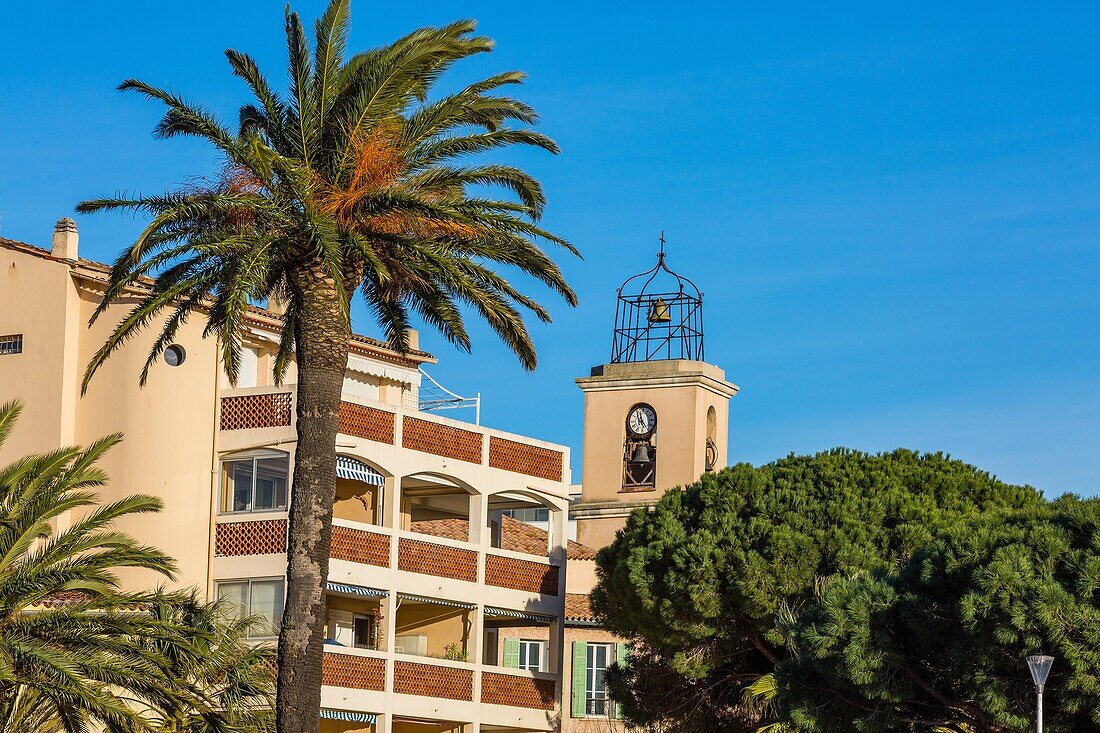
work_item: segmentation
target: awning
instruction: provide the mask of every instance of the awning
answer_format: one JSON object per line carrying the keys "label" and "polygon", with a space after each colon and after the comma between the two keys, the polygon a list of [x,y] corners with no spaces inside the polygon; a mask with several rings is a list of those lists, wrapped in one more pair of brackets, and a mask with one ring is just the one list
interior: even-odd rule
{"label": "awning", "polygon": [[486,615],[491,616],[514,618],[542,624],[548,624],[554,621],[553,617],[544,615],[493,607],[485,607],[484,611]]}
{"label": "awning", "polygon": [[347,711],[328,709],[321,708],[320,713],[320,718],[325,719],[370,724],[375,724],[377,716],[375,714]]}
{"label": "awning", "polygon": [[466,609],[471,609],[476,608],[476,604],[466,603],[455,601],[448,601],[410,594],[400,593],[399,598],[403,600],[407,600],[416,602],[420,602]]}
{"label": "awning", "polygon": [[359,481],[370,484],[380,486],[384,486],[384,477],[379,472],[362,462],[355,459],[343,456],[337,456],[337,466],[336,471],[337,477],[347,479]]}
{"label": "awning", "polygon": [[326,586],[326,590],[330,592],[341,593],[369,597],[388,597],[389,592],[385,590],[358,586],[333,582],[329,581]]}

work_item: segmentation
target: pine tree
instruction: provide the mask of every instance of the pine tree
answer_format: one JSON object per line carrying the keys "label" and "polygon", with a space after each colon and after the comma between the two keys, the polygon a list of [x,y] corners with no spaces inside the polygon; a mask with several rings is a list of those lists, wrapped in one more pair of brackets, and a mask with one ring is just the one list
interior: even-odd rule
{"label": "pine tree", "polygon": [[628,717],[639,724],[659,724],[678,731],[755,730],[761,720],[740,703],[746,687],[774,670],[789,654],[780,626],[813,606],[823,585],[831,578],[900,568],[943,532],[982,512],[1039,506],[1043,500],[1034,489],[1006,484],[986,472],[940,454],[923,454],[902,450],[876,455],[840,449],[809,456],[791,456],[758,468],[743,463],[666,494],[651,511],[635,511],[613,544],[601,551],[598,560],[599,584],[592,597],[594,607],[605,616],[608,628],[633,640],[631,668],[612,672],[612,689]]}

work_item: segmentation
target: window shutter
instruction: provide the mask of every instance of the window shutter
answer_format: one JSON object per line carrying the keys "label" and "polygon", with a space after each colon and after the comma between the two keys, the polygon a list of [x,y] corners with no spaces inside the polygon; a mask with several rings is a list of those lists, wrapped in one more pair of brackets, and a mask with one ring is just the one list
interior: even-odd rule
{"label": "window shutter", "polygon": [[586,718],[586,693],[587,671],[587,643],[583,641],[573,641],[573,652],[571,682],[571,711],[574,718]]}
{"label": "window shutter", "polygon": [[517,638],[505,638],[503,642],[503,666],[509,668],[519,668],[520,664],[520,640]]}
{"label": "window shutter", "polygon": [[[627,644],[619,642],[616,646],[616,661],[620,668],[625,668],[629,662],[629,648]],[[622,711],[621,706],[617,701],[614,705],[614,717],[618,719],[622,719]]]}

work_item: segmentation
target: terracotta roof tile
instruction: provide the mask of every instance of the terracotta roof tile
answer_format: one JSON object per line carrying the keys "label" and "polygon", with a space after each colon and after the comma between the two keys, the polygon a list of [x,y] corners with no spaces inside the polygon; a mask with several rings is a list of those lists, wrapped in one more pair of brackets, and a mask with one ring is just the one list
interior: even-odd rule
{"label": "terracotta roof tile", "polygon": [[[71,604],[88,602],[95,599],[91,594],[76,590],[62,591],[45,597],[36,604],[29,607],[33,609],[40,609],[61,608]],[[116,610],[132,611],[144,609],[146,604],[137,602],[116,605]]]}
{"label": "terracotta roof tile", "polygon": [[591,608],[588,594],[579,594],[567,593],[565,603],[565,618],[566,622],[586,622],[590,623],[599,621],[598,620]]}
{"label": "terracotta roof tile", "polygon": [[[529,554],[546,556],[548,544],[547,531],[504,515],[502,519],[501,538],[502,549]],[[460,518],[441,519],[412,522],[412,531],[429,535],[461,541],[468,541],[468,520]],[[568,544],[567,557],[571,560],[594,560],[596,550],[571,540]]]}

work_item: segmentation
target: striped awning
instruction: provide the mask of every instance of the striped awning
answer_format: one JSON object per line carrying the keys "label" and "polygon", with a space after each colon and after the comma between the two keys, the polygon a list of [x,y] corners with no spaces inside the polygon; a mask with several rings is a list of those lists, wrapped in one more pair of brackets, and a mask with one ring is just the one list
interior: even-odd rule
{"label": "striped awning", "polygon": [[325,719],[369,724],[375,724],[377,718],[376,714],[347,711],[328,709],[322,708],[320,711],[320,718]]}
{"label": "striped awning", "polygon": [[326,586],[327,591],[368,597],[388,597],[389,592],[384,590],[354,585],[338,583],[329,581]]}
{"label": "striped awning", "polygon": [[476,604],[454,601],[444,600],[404,593],[399,593],[399,599],[427,603],[438,605],[467,609],[471,609],[476,608]]}
{"label": "striped awning", "polygon": [[355,459],[338,455],[336,473],[339,478],[354,480],[378,486],[384,486],[384,477],[379,472],[362,462]]}
{"label": "striped awning", "polygon": [[513,618],[543,624],[548,624],[553,622],[554,618],[550,616],[514,610],[491,607],[485,607],[484,611],[487,616],[491,616]]}

